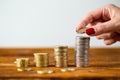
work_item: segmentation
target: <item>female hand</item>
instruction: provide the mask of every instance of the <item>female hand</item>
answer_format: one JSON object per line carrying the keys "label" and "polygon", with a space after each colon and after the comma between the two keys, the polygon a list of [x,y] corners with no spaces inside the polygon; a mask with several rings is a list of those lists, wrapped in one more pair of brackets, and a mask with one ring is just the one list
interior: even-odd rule
{"label": "female hand", "polygon": [[91,36],[95,36],[99,39],[104,39],[105,44],[108,45],[109,45],[116,42],[116,41],[120,41],[120,8],[112,4],[111,4],[104,6],[93,11],[92,11],[86,15],[86,18],[85,16],[77,27],[76,30],[77,32],[81,29],[87,26],[86,33],[87,34]]}

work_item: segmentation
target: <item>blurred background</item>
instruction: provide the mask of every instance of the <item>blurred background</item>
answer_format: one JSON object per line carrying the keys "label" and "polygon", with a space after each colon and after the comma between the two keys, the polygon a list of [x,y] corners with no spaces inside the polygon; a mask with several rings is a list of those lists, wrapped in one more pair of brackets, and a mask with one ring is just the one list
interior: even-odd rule
{"label": "blurred background", "polygon": [[[69,45],[67,46],[74,47],[75,45],[75,37],[79,35],[75,32],[76,27],[79,23],[82,18],[90,11],[104,5],[112,3],[120,7],[120,0],[0,0],[0,47],[49,47],[57,45]],[[106,46],[103,41],[104,40],[98,40],[94,37],[91,37],[91,44],[90,42],[91,47],[120,47],[120,42],[118,42],[110,46]]]}

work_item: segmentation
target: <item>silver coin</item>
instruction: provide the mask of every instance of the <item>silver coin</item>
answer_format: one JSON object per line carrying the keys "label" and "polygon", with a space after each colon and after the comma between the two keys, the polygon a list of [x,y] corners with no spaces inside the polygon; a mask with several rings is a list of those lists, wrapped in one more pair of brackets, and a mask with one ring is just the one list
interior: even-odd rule
{"label": "silver coin", "polygon": [[76,38],[75,51],[75,61],[76,67],[87,67],[89,64],[89,48],[90,48],[89,44],[90,38],[88,37],[81,36],[83,37],[79,36],[77,36]]}

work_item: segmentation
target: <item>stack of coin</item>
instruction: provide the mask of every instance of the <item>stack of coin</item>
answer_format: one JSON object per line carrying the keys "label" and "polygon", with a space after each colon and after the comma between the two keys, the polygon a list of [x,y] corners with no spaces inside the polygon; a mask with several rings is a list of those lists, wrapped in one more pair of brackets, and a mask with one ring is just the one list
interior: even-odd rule
{"label": "stack of coin", "polygon": [[37,67],[47,67],[49,63],[48,53],[34,53],[34,58],[36,66]]}
{"label": "stack of coin", "polygon": [[17,69],[17,71],[29,71],[33,69],[31,68],[29,68],[29,58],[17,58],[15,62],[13,63],[16,63]]}
{"label": "stack of coin", "polygon": [[75,53],[76,67],[88,67],[89,65],[89,45],[90,37],[80,36],[76,36],[76,42]]}
{"label": "stack of coin", "polygon": [[54,48],[54,52],[55,64],[56,67],[67,67],[68,63],[68,55],[67,57],[68,53],[68,46],[57,46]]}
{"label": "stack of coin", "polygon": [[19,67],[28,67],[29,63],[29,58],[17,58],[15,62],[16,62],[16,66]]}

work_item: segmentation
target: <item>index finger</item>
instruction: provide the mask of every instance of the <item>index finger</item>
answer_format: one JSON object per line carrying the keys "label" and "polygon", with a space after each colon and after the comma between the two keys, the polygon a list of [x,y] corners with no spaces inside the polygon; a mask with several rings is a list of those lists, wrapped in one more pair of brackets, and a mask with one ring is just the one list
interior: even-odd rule
{"label": "index finger", "polygon": [[76,30],[78,31],[86,26],[90,23],[95,21],[95,20],[103,18],[102,17],[102,8],[99,8],[97,9],[93,11],[92,11],[85,16],[77,27]]}

